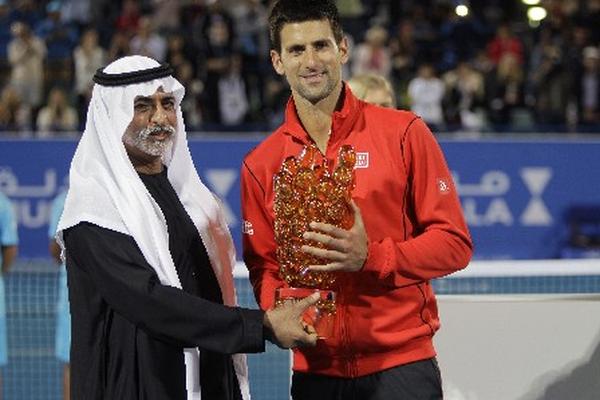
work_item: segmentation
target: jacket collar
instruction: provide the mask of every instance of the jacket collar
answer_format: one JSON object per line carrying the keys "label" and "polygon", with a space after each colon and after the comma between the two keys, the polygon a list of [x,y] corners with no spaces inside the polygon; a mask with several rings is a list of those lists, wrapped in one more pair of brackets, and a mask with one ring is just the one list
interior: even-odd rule
{"label": "jacket collar", "polygon": [[[359,115],[364,103],[357,99],[352,93],[348,85],[344,81],[341,95],[343,99],[342,109],[334,111],[332,118],[331,136],[329,142],[333,144],[347,137]],[[285,111],[285,120],[283,126],[283,132],[289,134],[304,143],[308,143],[312,141],[309,135],[304,128],[297,113],[293,96],[290,96]]]}

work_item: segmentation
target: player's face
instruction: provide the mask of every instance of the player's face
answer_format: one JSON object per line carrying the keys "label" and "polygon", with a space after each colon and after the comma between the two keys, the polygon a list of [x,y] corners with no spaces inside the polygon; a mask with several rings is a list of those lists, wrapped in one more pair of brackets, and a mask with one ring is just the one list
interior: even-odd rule
{"label": "player's face", "polygon": [[271,60],[276,71],[281,75],[285,75],[294,95],[298,95],[314,104],[329,97],[337,86],[341,84],[342,75],[341,71],[342,65],[348,61],[348,51],[347,42],[345,38],[338,44],[335,39],[332,29],[328,20],[324,19],[295,23],[289,23],[284,25],[280,33],[281,45],[281,52],[271,50]]}

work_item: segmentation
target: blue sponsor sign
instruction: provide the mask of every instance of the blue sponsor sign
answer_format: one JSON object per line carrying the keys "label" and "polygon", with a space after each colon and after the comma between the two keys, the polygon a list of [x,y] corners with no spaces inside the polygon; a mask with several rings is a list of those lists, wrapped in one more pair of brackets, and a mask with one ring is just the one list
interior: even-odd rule
{"label": "blue sponsor sign", "polygon": [[52,201],[57,194],[64,190],[70,162],[76,146],[76,142],[69,140],[41,141],[20,140],[0,141],[0,191],[4,192],[11,200],[15,208],[18,222],[19,246],[19,257],[48,257],[48,226],[51,210]]}
{"label": "blue sponsor sign", "polygon": [[[566,235],[565,212],[573,205],[600,205],[600,181],[593,171],[600,171],[600,141],[507,141],[482,140],[478,141],[440,141],[457,185],[463,207],[475,244],[477,258],[557,258]],[[69,140],[36,141],[6,140],[0,142],[0,188],[14,203],[19,221],[20,253],[23,257],[47,257],[47,228],[52,199],[64,188],[71,158],[77,143]],[[190,150],[201,177],[208,187],[224,201],[226,215],[240,255],[242,222],[240,218],[239,173],[241,162],[245,154],[258,144],[258,139],[195,139],[190,141]]]}
{"label": "blue sponsor sign", "polygon": [[561,247],[567,238],[566,212],[571,206],[600,205],[600,181],[594,172],[600,170],[600,141],[573,142],[569,141],[501,141],[486,140],[482,141],[441,142],[455,179],[465,215],[475,243],[475,258],[554,258],[559,256]]}

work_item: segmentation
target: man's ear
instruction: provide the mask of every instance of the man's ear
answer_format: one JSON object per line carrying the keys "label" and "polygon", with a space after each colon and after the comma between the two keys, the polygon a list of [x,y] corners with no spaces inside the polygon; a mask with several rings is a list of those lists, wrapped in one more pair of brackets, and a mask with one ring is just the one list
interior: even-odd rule
{"label": "man's ear", "polygon": [[273,67],[277,73],[278,74],[282,76],[285,74],[280,54],[275,50],[271,50],[270,53],[271,60]]}
{"label": "man's ear", "polygon": [[348,62],[349,58],[349,46],[348,41],[346,36],[344,36],[340,42],[339,45],[339,49],[341,57],[340,61],[341,61],[342,64],[346,64]]}

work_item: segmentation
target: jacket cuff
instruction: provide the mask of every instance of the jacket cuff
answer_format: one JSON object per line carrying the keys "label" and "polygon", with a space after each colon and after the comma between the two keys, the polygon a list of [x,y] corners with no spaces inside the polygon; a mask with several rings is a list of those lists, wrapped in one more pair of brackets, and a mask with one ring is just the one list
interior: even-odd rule
{"label": "jacket cuff", "polygon": [[374,273],[378,279],[384,279],[392,272],[391,270],[392,250],[389,243],[385,240],[381,242],[370,242],[368,245],[368,254],[364,265],[362,271],[367,272]]}
{"label": "jacket cuff", "polygon": [[239,353],[259,353],[265,351],[265,338],[263,329],[264,311],[258,310],[239,308],[239,310],[243,324],[243,348]]}

